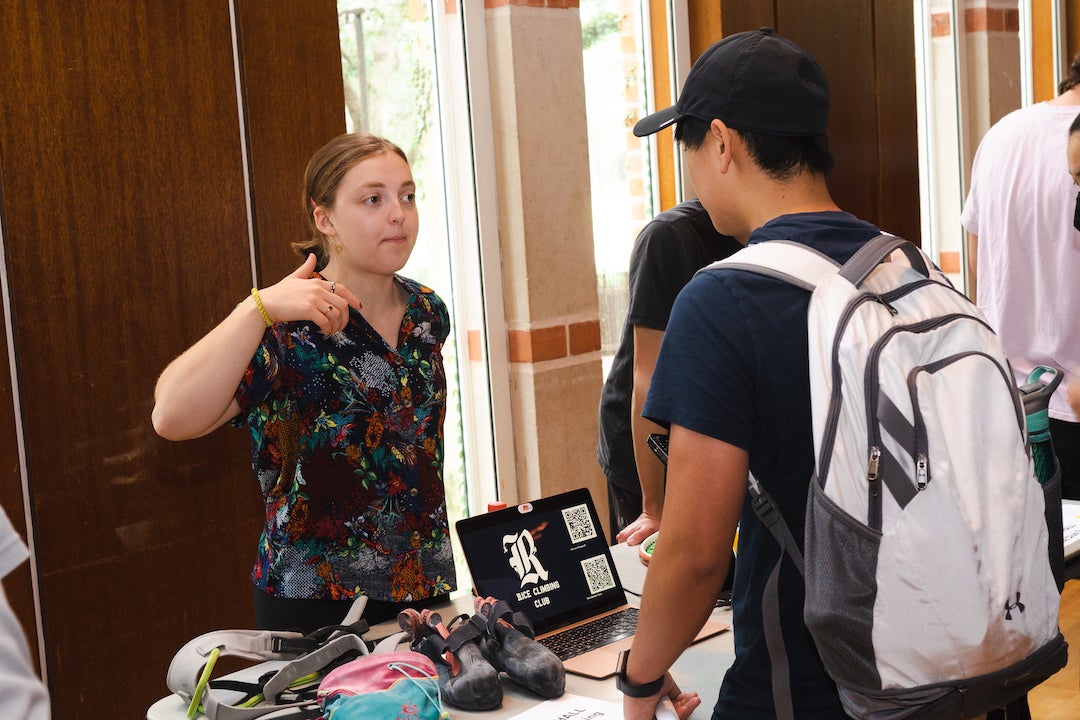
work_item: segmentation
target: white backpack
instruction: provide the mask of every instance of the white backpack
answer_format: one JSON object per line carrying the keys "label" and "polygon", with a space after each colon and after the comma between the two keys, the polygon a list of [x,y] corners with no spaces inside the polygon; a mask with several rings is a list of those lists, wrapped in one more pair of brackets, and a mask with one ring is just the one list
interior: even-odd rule
{"label": "white backpack", "polygon": [[[971,718],[1009,703],[1065,665],[1068,648],[1057,627],[1059,596],[1050,568],[1043,490],[1033,472],[1021,403],[999,340],[979,311],[915,246],[889,234],[868,241],[844,267],[807,246],[783,240],[755,244],[709,267],[741,269],[783,280],[812,291],[808,314],[809,366],[816,466],[808,495],[804,558],[770,498],[751,476],[750,493],[755,510],[806,578],[804,619],[849,716],[875,720]],[[773,693],[779,720],[792,720],[792,703],[776,595],[776,571],[764,594],[765,633],[773,668]]]}

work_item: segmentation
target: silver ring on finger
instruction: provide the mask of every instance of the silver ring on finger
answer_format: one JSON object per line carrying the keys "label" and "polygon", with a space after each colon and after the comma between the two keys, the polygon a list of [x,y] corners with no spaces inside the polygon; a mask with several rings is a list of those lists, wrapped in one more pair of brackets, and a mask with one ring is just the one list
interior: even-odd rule
{"label": "silver ring on finger", "polygon": [[336,290],[336,280],[332,281],[331,282],[330,290],[331,294],[335,294]]}

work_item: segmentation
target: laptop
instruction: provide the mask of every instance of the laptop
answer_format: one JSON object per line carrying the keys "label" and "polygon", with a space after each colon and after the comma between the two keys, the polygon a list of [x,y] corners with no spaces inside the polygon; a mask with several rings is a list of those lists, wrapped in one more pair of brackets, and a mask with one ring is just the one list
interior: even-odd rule
{"label": "laptop", "polygon": [[[567,672],[598,679],[613,676],[619,651],[629,648],[636,628],[637,607],[628,604],[589,490],[582,488],[461,520],[455,526],[478,596],[505,600],[516,611],[524,613],[531,621],[539,641],[549,647],[562,659]],[[708,621],[694,641],[728,630],[725,624]]]}

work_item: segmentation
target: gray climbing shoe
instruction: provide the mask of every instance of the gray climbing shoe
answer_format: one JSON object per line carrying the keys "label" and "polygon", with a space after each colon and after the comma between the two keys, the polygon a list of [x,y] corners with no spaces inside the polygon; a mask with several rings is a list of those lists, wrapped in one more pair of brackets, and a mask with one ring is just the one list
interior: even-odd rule
{"label": "gray climbing shoe", "polygon": [[514,613],[507,602],[490,597],[483,598],[478,597],[473,601],[476,613],[470,622],[484,626],[484,636],[480,643],[483,656],[495,669],[506,673],[511,680],[544,698],[554,698],[563,695],[565,684],[565,669],[560,659],[550,650],[536,641],[531,623],[523,613]]}
{"label": "gray climbing shoe", "polygon": [[479,645],[484,630],[469,622],[451,630],[445,626],[439,613],[425,609],[419,612],[410,608],[398,614],[399,625],[410,637],[410,647],[433,660],[438,671],[440,692],[443,701],[464,710],[487,710],[501,706],[503,695],[498,673],[482,655]]}

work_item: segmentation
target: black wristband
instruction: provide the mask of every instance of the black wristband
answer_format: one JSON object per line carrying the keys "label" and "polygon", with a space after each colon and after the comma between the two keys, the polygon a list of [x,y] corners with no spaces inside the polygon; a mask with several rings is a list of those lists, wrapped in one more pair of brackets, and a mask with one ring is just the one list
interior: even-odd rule
{"label": "black wristband", "polygon": [[618,690],[629,697],[636,698],[642,698],[654,695],[662,689],[665,678],[664,674],[656,680],[642,684],[635,684],[629,681],[626,676],[626,668],[630,650],[622,650],[619,655],[615,674],[616,686]]}

